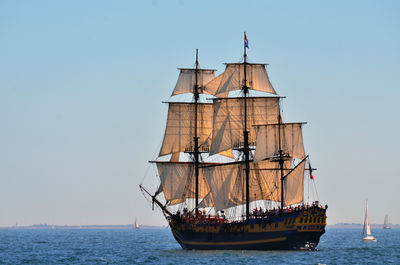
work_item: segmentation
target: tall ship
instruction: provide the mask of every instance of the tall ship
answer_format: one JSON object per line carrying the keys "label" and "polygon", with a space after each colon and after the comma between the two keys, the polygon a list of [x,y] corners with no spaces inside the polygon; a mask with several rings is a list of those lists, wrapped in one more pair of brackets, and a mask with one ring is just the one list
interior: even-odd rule
{"label": "tall ship", "polygon": [[[266,68],[267,64],[251,63],[247,60],[248,39],[244,33],[243,60],[238,63],[226,63],[224,72],[216,77],[214,69],[200,69],[197,49],[194,67],[180,69],[179,77],[168,104],[168,117],[163,141],[157,158],[149,162],[156,166],[159,179],[159,187],[152,192],[141,184],[140,188],[145,196],[155,205],[159,207],[167,220],[174,237],[183,249],[202,249],[273,250],[314,249],[325,232],[327,205],[321,206],[316,198],[313,202],[305,199],[305,187],[316,188],[309,156],[305,152],[303,143],[302,128],[305,122],[283,122],[281,102],[284,97],[278,96],[270,81]],[[186,95],[189,101],[174,100]]]}

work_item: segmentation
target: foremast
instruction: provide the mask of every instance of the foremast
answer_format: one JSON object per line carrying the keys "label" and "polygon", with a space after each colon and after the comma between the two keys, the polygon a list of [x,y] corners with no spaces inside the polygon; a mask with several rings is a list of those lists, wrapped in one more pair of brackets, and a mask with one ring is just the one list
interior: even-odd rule
{"label": "foremast", "polygon": [[[172,93],[171,97],[182,94],[192,94],[192,101],[178,101],[174,100],[166,102],[168,105],[168,116],[165,130],[164,137],[158,157],[154,160],[148,162],[156,164],[160,181],[160,185],[155,195],[163,193],[165,200],[165,204],[163,210],[171,206],[185,203],[187,199],[191,199],[190,211],[198,209],[200,198],[205,198],[209,191],[201,172],[199,169],[203,163],[208,164],[202,160],[201,153],[207,153],[209,150],[209,139],[212,128],[212,103],[202,101],[200,95],[204,93],[209,94],[204,88],[204,85],[215,78],[215,69],[200,69],[198,59],[198,51],[196,48],[196,56],[195,67],[189,68],[178,68],[180,72],[178,80]],[[180,154],[185,153],[189,156],[184,159]]]}

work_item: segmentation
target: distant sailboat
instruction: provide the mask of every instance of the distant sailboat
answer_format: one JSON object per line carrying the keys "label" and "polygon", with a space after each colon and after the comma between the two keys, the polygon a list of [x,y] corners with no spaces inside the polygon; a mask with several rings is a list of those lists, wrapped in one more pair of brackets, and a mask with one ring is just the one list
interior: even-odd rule
{"label": "distant sailboat", "polygon": [[386,215],[384,220],[384,224],[383,228],[386,229],[391,229],[390,224],[389,226],[388,215]]}
{"label": "distant sailboat", "polygon": [[362,236],[362,240],[365,242],[376,242],[377,240],[371,233],[370,225],[369,221],[368,208],[368,199],[366,202],[366,210],[364,222],[363,232]]}
{"label": "distant sailboat", "polygon": [[138,225],[137,217],[135,220],[135,228],[138,229],[140,228],[139,223]]}

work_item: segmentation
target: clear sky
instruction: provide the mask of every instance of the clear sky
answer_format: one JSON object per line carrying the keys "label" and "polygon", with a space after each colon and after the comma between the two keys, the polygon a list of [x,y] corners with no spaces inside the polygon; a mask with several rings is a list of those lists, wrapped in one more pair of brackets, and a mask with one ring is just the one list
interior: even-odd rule
{"label": "clear sky", "polygon": [[390,222],[400,224],[400,174],[397,166],[400,146],[399,102],[400,48],[400,1],[111,1],[4,1],[0,2],[0,226],[27,225],[42,223],[62,225],[97,224],[129,224],[137,217],[140,223],[165,224],[161,211],[151,211],[151,205],[143,197],[138,187],[148,169],[146,180],[155,179],[155,171],[146,163],[155,157],[162,140],[168,107],[160,101],[168,100],[178,76],[177,67],[193,67],[195,51],[199,47],[201,67],[223,70],[223,62],[237,62],[241,59],[243,31],[247,31],[250,47],[248,54],[251,62],[269,63],[268,69],[272,83],[280,95],[287,96],[283,103],[285,121],[308,121],[304,133],[306,149],[318,170],[315,174],[320,200],[329,204],[328,223],[345,222],[363,222],[365,198],[369,199],[371,223],[383,223],[384,215],[388,213]]}

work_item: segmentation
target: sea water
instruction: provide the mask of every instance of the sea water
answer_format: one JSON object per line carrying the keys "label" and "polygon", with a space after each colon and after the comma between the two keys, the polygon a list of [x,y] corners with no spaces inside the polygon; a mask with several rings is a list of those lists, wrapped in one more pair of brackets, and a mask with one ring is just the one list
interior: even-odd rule
{"label": "sea water", "polygon": [[327,228],[326,233],[322,236],[317,251],[211,251],[183,250],[174,239],[169,229],[103,229],[14,229],[0,229],[0,264],[149,264],[176,264],[180,265],[193,264],[294,264],[400,264],[400,229],[373,229],[373,233],[379,241],[371,243],[364,243],[361,239],[362,229],[347,229]]}

